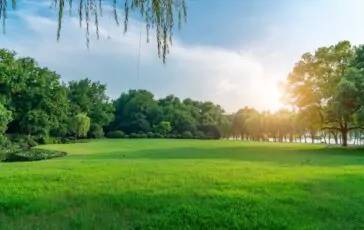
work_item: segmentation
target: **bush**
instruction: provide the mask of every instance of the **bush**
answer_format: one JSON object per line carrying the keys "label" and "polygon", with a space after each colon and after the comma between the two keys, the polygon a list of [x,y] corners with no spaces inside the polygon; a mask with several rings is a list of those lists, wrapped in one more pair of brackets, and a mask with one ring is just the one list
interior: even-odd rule
{"label": "bush", "polygon": [[184,131],[181,136],[183,139],[192,139],[193,137],[192,133],[189,131]]}
{"label": "bush", "polygon": [[139,138],[139,135],[135,133],[132,133],[128,136],[131,138]]}
{"label": "bush", "polygon": [[177,134],[167,134],[166,137],[171,139],[175,139],[179,137],[178,136]]}
{"label": "bush", "polygon": [[[51,144],[57,144],[59,143],[58,139],[54,137],[44,136],[39,136],[37,137],[36,138],[36,142],[38,142],[40,144],[46,144],[44,145]],[[34,147],[33,145],[32,147]]]}
{"label": "bush", "polygon": [[151,132],[148,132],[147,134],[148,138],[155,138],[155,134]]}
{"label": "bush", "polygon": [[92,138],[97,138],[95,139],[103,138],[105,134],[104,135],[104,131],[102,127],[98,124],[92,124],[89,132],[89,137]]}
{"label": "bush", "polygon": [[154,138],[164,138],[164,136],[163,135],[159,133],[155,133],[154,136]]}
{"label": "bush", "polygon": [[147,134],[142,133],[138,133],[140,134],[137,134],[137,138],[148,138]]}
{"label": "bush", "polygon": [[35,149],[24,150],[15,148],[14,149],[8,150],[5,154],[3,153],[1,161],[6,162],[11,162],[32,161],[36,161],[54,158],[58,157],[62,157],[68,154],[62,152],[54,151],[50,151]]}
{"label": "bush", "polygon": [[124,132],[119,130],[114,130],[116,131],[110,131],[107,135],[108,138],[112,138],[115,139],[120,138],[124,138],[125,136]]}
{"label": "bush", "polygon": [[201,131],[196,131],[194,136],[195,136],[196,139],[206,139],[206,135]]}

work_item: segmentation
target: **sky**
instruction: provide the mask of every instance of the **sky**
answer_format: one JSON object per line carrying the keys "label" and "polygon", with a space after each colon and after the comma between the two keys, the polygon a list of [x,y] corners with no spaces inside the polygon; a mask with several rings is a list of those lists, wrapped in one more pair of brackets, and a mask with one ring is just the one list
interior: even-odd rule
{"label": "sky", "polygon": [[[222,106],[229,113],[245,106],[251,106],[261,110],[267,109],[275,110],[282,106],[277,83],[285,80],[288,74],[303,53],[315,51],[318,47],[334,44],[342,40],[348,40],[355,44],[364,43],[364,1],[360,0],[234,0],[187,0],[187,23],[183,25],[181,31],[175,31],[172,48],[165,64],[158,58],[155,38],[146,44],[146,31],[141,29],[141,23],[136,16],[130,19],[128,32],[124,35],[122,26],[117,26],[107,7],[100,22],[100,37],[98,41],[93,32],[89,50],[86,46],[85,32],[79,25],[76,10],[72,16],[66,16],[63,21],[63,27],[60,42],[56,41],[57,23],[57,12],[49,8],[50,0],[19,0],[16,10],[10,10],[5,35],[0,34],[0,47],[16,51],[19,56],[27,56],[35,58],[41,66],[46,66],[60,74],[63,81],[75,80],[87,77],[108,85],[108,95],[112,98],[117,98],[121,93],[131,89],[148,89],[158,98],[172,94],[182,98],[192,98],[198,100],[209,100]],[[140,63],[138,76],[138,64],[140,32],[141,36]]]}

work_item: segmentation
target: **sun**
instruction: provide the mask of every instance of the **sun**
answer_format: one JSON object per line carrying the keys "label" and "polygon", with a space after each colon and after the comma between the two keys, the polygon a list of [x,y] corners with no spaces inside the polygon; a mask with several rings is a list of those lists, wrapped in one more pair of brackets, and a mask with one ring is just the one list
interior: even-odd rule
{"label": "sun", "polygon": [[267,109],[273,112],[278,110],[284,107],[284,103],[282,101],[282,95],[283,97],[282,91],[277,88],[279,87],[275,87],[269,86],[271,87],[266,87],[266,89],[263,93],[263,95],[265,99],[265,104],[264,102],[266,109]]}

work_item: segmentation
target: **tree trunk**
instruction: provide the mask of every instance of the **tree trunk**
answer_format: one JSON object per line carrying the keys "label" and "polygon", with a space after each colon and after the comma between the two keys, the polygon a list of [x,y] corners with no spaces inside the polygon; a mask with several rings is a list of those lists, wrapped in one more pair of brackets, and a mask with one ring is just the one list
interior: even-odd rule
{"label": "tree trunk", "polygon": [[348,146],[348,142],[347,144],[348,138],[348,131],[346,127],[345,127],[341,130],[342,136],[342,146],[344,147]]}
{"label": "tree trunk", "polygon": [[314,133],[310,133],[311,139],[312,144],[314,144]]}
{"label": "tree trunk", "polygon": [[332,133],[336,146],[338,143],[338,136],[336,132],[330,132]]}

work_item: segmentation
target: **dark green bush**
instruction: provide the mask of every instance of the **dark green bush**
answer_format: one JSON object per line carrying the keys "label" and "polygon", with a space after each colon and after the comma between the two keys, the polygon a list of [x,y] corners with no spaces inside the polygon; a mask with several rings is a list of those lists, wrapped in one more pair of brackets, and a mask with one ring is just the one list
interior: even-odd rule
{"label": "dark green bush", "polygon": [[89,132],[89,137],[92,138],[97,138],[95,139],[103,138],[105,134],[104,135],[104,131],[102,127],[98,124],[92,124]]}
{"label": "dark green bush", "polygon": [[152,132],[148,132],[147,135],[148,138],[155,138],[155,134]]}
{"label": "dark green bush", "polygon": [[37,136],[39,137],[35,137],[36,142],[38,142],[40,144],[46,144],[44,145],[53,144],[57,144],[62,142],[57,138],[56,137],[44,136]]}
{"label": "dark green bush", "polygon": [[159,133],[155,133],[154,136],[154,138],[163,138],[164,136],[163,135]]}
{"label": "dark green bush", "polygon": [[113,130],[115,131],[110,131],[107,135],[108,138],[115,138],[115,139],[119,138],[123,138],[125,137],[125,133],[123,131],[119,130]]}
{"label": "dark green bush", "polygon": [[34,149],[23,149],[16,147],[15,147],[0,151],[0,153],[1,161],[6,162],[10,162],[31,161],[36,161],[49,159],[58,157],[62,157],[66,155],[67,154],[63,152]]}
{"label": "dark green bush", "polygon": [[129,137],[134,139],[135,138],[139,138],[139,135],[135,133],[130,133]]}
{"label": "dark green bush", "polygon": [[141,138],[147,138],[148,137],[147,134],[142,133],[138,133],[137,136],[137,138],[143,139]]}
{"label": "dark green bush", "polygon": [[194,137],[197,139],[206,139],[206,135],[201,131],[196,131]]}
{"label": "dark green bush", "polygon": [[193,137],[192,133],[189,131],[184,131],[181,136],[183,139],[192,139]]}

